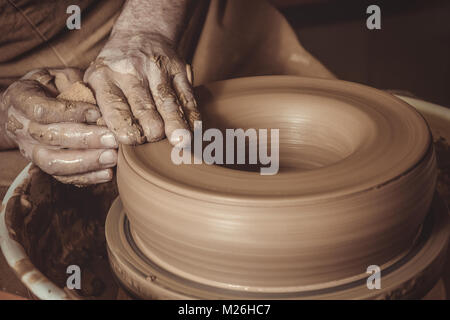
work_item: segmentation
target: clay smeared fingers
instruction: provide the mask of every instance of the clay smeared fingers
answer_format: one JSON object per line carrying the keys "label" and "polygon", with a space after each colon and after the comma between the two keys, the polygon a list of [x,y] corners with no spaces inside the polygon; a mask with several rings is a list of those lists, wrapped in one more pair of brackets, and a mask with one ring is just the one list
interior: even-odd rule
{"label": "clay smeared fingers", "polygon": [[118,148],[118,145],[112,132],[107,128],[94,125],[89,125],[77,123],[61,123],[44,125],[35,122],[31,122],[28,128],[28,132],[31,137],[43,145],[47,145],[58,146],[63,148],[84,149]]}
{"label": "clay smeared fingers", "polygon": [[44,86],[35,80],[20,80],[10,86],[4,95],[4,102],[8,105],[13,106],[24,114],[30,119],[43,123],[72,122],[83,122],[94,123],[101,115],[99,110],[95,105],[83,102],[77,102],[61,101],[47,95]]}
{"label": "clay smeared fingers", "polygon": [[47,69],[37,69],[29,72],[22,77],[21,80],[33,80],[38,82],[42,85],[52,94],[56,96],[58,94],[58,90],[56,86],[55,87],[54,77],[55,76],[51,75]]}
{"label": "clay smeared fingers", "polygon": [[37,145],[33,147],[32,157],[32,161],[44,171],[51,175],[71,175],[89,172],[112,167],[116,165],[117,161],[117,151],[113,149],[93,149],[77,150],[51,149],[41,145]]}
{"label": "clay smeared fingers", "polygon": [[131,145],[141,144],[145,142],[145,138],[141,133],[141,129],[134,119],[126,98],[120,88],[111,81],[109,73],[105,71],[99,71],[91,73],[85,77],[93,90],[105,122],[115,135],[120,143]]}
{"label": "clay smeared fingers", "polygon": [[152,95],[157,107],[157,109],[164,121],[166,137],[169,139],[170,143],[174,145],[178,143],[180,139],[178,135],[171,136],[173,132],[178,129],[185,129],[189,130],[189,126],[184,118],[184,115],[181,107],[178,103],[176,94],[172,86],[172,82],[165,68],[161,68],[158,64],[151,64],[149,73],[150,75],[148,80]]}
{"label": "clay smeared fingers", "polygon": [[81,174],[77,174],[73,175],[63,176],[54,175],[53,177],[59,181],[66,184],[73,184],[79,186],[85,186],[95,184],[104,183],[110,181],[113,177],[113,169],[104,169],[100,170]]}
{"label": "clay smeared fingers", "polygon": [[18,112],[14,107],[10,107],[8,110],[8,118],[6,124],[6,132],[10,137],[14,139],[17,137],[26,137],[27,135],[28,125],[30,121],[25,117],[24,117],[22,113]]}
{"label": "clay smeared fingers", "polygon": [[122,80],[119,83],[124,93],[131,108],[133,115],[138,121],[148,142],[152,142],[160,140],[164,137],[164,123],[160,115],[150,94],[149,88],[144,86],[144,84],[134,77],[130,76],[124,76]]}
{"label": "clay smeared fingers", "polygon": [[186,73],[179,73],[174,76],[173,80],[173,84],[178,96],[178,100],[182,105],[185,117],[189,124],[192,130],[194,127],[194,121],[201,121],[201,115],[197,107],[197,103],[194,96],[192,87],[187,77]]}

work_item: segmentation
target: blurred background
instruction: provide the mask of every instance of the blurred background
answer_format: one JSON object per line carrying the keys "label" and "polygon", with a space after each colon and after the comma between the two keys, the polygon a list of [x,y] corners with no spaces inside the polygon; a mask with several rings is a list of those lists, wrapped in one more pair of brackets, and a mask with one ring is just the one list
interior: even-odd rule
{"label": "blurred background", "polygon": [[[302,45],[320,60],[340,79],[362,83],[381,89],[388,89],[406,91],[424,100],[450,107],[450,0],[391,0],[377,1],[355,0],[271,0],[285,16],[294,28]],[[366,25],[366,8],[372,4],[380,5],[381,11],[381,30],[367,30]]]}

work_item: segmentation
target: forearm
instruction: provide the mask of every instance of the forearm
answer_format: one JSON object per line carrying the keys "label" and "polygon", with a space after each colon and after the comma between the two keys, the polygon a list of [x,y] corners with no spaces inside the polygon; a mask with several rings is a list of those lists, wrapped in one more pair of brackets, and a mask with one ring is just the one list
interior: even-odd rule
{"label": "forearm", "polygon": [[173,43],[177,43],[179,39],[187,18],[189,6],[192,0],[128,0],[125,4],[121,14],[115,24],[112,31],[112,36],[118,33],[147,34],[154,34],[165,38]]}

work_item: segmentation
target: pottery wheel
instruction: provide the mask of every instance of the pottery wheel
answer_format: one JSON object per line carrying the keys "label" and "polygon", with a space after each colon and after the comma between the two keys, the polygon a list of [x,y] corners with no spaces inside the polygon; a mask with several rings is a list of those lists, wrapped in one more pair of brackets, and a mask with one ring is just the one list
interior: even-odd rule
{"label": "pottery wheel", "polygon": [[165,141],[134,147],[122,145],[119,155],[117,178],[121,203],[116,203],[109,214],[106,229],[111,263],[119,279],[135,294],[142,297],[292,297],[338,294],[343,286],[359,296],[375,294],[354,290],[367,278],[366,267],[376,264],[394,277],[390,290],[418,274],[411,271],[412,262],[426,245],[435,245],[434,256],[421,260],[421,269],[434,265],[447,243],[442,238],[433,242],[440,232],[430,230],[442,228],[448,233],[448,225],[435,222],[446,215],[434,212],[427,217],[435,190],[436,168],[430,132],[424,119],[410,106],[389,94],[357,84],[333,80],[320,80],[283,76],[271,76],[228,80],[197,88],[198,101],[203,113],[205,128],[280,129],[280,172],[273,176],[263,176],[256,172],[204,164],[175,166],[170,157],[172,147]]}
{"label": "pottery wheel", "polygon": [[112,269],[122,286],[133,296],[145,299],[420,299],[435,285],[439,278],[445,263],[450,222],[446,208],[441,199],[437,197],[415,244],[402,259],[382,271],[382,286],[380,290],[368,290],[365,278],[341,284],[331,283],[326,287],[316,290],[312,288],[300,288],[298,292],[280,293],[244,293],[202,285],[185,279],[165,270],[149,259],[138,248],[130,232],[130,225],[119,198],[113,203],[106,222],[106,236],[108,244],[108,252]]}

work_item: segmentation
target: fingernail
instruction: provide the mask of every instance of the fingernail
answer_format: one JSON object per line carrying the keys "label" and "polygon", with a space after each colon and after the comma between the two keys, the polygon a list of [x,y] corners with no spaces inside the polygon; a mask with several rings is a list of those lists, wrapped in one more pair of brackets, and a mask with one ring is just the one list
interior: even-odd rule
{"label": "fingernail", "polygon": [[111,133],[105,133],[101,138],[101,143],[104,147],[109,148],[115,148],[117,147],[117,143],[115,138],[113,134]]}
{"label": "fingernail", "polygon": [[182,128],[184,129],[175,129],[170,136],[169,141],[172,145],[182,148],[190,145],[192,140],[192,133],[187,129]]}
{"label": "fingernail", "polygon": [[102,170],[97,173],[97,178],[100,180],[110,180],[111,178],[111,174],[109,170]]}
{"label": "fingernail", "polygon": [[101,116],[100,112],[96,109],[88,109],[85,114],[86,120],[87,122],[91,122],[92,123],[96,122],[99,117]]}
{"label": "fingernail", "polygon": [[100,155],[99,160],[100,164],[104,165],[108,165],[115,164],[116,162],[116,154],[113,150],[109,150],[104,152]]}

